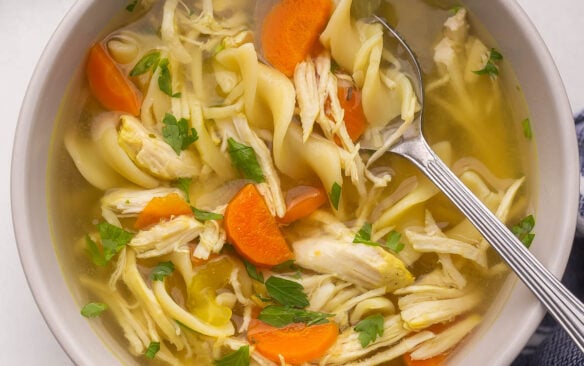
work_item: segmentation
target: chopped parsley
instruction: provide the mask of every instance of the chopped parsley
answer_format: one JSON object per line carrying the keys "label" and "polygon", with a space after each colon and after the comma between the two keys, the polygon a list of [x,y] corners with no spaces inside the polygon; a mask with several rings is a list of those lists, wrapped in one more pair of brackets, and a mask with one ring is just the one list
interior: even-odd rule
{"label": "chopped parsley", "polygon": [[101,241],[101,249],[87,234],[85,238],[89,255],[94,265],[103,266],[107,265],[116,254],[123,249],[123,247],[132,239],[133,234],[123,229],[105,222],[97,224],[99,234]]}
{"label": "chopped parsley", "polygon": [[232,138],[228,138],[228,150],[233,166],[241,172],[245,178],[250,179],[257,183],[261,183],[265,181],[264,175],[260,165],[259,165],[255,151],[252,147],[242,144]]}
{"label": "chopped parsley", "polygon": [[160,342],[157,342],[151,341],[144,354],[148,359],[154,359],[156,355],[160,349]]}
{"label": "chopped parsley", "polygon": [[309,305],[308,297],[304,292],[304,288],[300,283],[279,277],[271,276],[265,283],[267,291],[270,297],[282,305],[303,308]]}
{"label": "chopped parsley", "polygon": [[340,199],[342,188],[336,181],[332,186],[329,195],[329,197],[333,206],[336,210],[338,210]]}
{"label": "chopped parsley", "polygon": [[162,281],[162,280],[173,272],[175,268],[173,262],[169,261],[165,261],[167,262],[161,262],[153,268],[150,274],[150,279],[153,281]]}
{"label": "chopped parsley", "polygon": [[404,249],[405,245],[405,244],[401,242],[401,234],[394,230],[392,230],[388,235],[386,241],[385,246],[389,249],[396,253],[400,252]]}
{"label": "chopped parsley", "polygon": [[535,235],[532,231],[535,225],[535,220],[533,215],[529,215],[524,218],[518,223],[511,228],[512,233],[528,248],[529,248],[535,236]]}
{"label": "chopped parsley", "polygon": [[134,0],[128,4],[125,9],[129,12],[133,12],[138,3],[138,0]]}
{"label": "chopped parsley", "polygon": [[246,260],[243,260],[246,270],[246,271],[250,277],[251,278],[261,283],[264,283],[264,277],[262,272],[258,270],[256,266]]}
{"label": "chopped parsley", "polygon": [[87,318],[94,318],[100,316],[103,312],[107,310],[108,308],[107,304],[103,303],[92,302],[87,304],[80,311],[81,315]]}
{"label": "chopped parsley", "polygon": [[184,118],[177,120],[176,117],[169,113],[166,113],[163,122],[165,126],[162,128],[163,138],[173,149],[178,155],[183,150],[184,150],[194,142],[198,140],[198,134],[194,128],[189,129],[188,121]]}
{"label": "chopped parsley", "polygon": [[357,233],[354,238],[353,243],[357,243],[364,244],[372,246],[380,246],[390,250],[398,254],[405,246],[401,241],[401,234],[394,230],[391,231],[388,235],[384,244],[371,240],[372,226],[370,223],[366,222],[363,226]]}
{"label": "chopped parsley", "polygon": [[182,93],[172,93],[172,77],[168,66],[169,62],[167,58],[162,58],[158,63],[159,68],[160,66],[160,71],[158,79],[158,85],[160,90],[169,96],[174,97],[180,97]]}
{"label": "chopped parsley", "polygon": [[192,178],[178,178],[172,185],[178,188],[184,193],[186,201],[190,204],[190,187],[192,183]]}
{"label": "chopped parsley", "polygon": [[249,366],[250,362],[249,347],[248,345],[241,347],[237,350],[217,360],[215,360],[213,364],[219,366]]}
{"label": "chopped parsley", "polygon": [[475,74],[482,75],[489,75],[492,79],[496,78],[499,74],[499,68],[496,64],[496,62],[501,61],[503,58],[502,54],[497,51],[496,49],[492,48],[489,53],[488,59],[483,69],[479,70],[473,71]]}
{"label": "chopped parsley", "polygon": [[531,123],[529,118],[527,118],[522,121],[522,127],[524,135],[527,139],[532,139],[533,136],[533,132],[531,127]]}
{"label": "chopped parsley", "polygon": [[355,331],[359,332],[359,339],[360,343],[363,348],[367,347],[370,343],[374,342],[377,338],[383,336],[384,330],[384,317],[380,314],[376,314],[367,317],[359,322],[354,329]]}
{"label": "chopped parsley", "polygon": [[197,220],[202,222],[212,220],[221,220],[224,218],[223,215],[216,213],[198,209],[194,207],[191,207],[192,210],[194,215]]}
{"label": "chopped parsley", "polygon": [[277,327],[283,327],[289,324],[296,323],[305,323],[308,325],[306,326],[328,323],[328,318],[334,316],[334,314],[330,314],[299,309],[289,306],[269,305],[262,310],[258,316],[258,319],[267,324]]}
{"label": "chopped parsley", "polygon": [[140,59],[133,68],[130,72],[129,76],[138,76],[143,74],[151,70],[155,70],[158,65],[160,60],[160,51],[156,51],[147,54]]}

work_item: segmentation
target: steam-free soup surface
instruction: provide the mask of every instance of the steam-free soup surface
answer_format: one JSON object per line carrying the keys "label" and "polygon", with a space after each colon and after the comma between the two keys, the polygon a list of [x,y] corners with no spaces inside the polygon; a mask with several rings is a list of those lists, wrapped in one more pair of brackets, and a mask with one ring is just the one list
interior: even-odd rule
{"label": "steam-free soup surface", "polygon": [[281,364],[362,365],[396,365],[429,359],[443,365],[481,322],[508,271],[483,238],[440,192],[404,159],[388,154],[379,156],[360,151],[363,142],[383,144],[385,135],[397,139],[422,109],[404,63],[379,26],[366,20],[374,12],[396,26],[416,50],[425,71],[424,131],[434,150],[478,197],[527,244],[532,240],[531,187],[529,124],[518,88],[502,53],[465,8],[444,1],[281,1],[268,11],[263,24],[254,24],[254,1],[133,1],[111,28],[87,48],[87,57],[63,104],[51,159],[51,214],[56,247],[83,314],[96,328],[108,330],[103,340],[125,360],[130,354],[137,364],[174,365],[277,365]]}

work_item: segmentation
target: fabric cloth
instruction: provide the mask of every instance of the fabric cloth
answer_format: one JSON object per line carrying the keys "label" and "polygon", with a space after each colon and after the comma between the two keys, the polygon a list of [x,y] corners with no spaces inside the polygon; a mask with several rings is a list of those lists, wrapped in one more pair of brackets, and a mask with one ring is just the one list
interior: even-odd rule
{"label": "fabric cloth", "polygon": [[[540,325],[522,352],[513,362],[511,366],[577,366],[584,365],[584,355],[567,334],[550,315],[546,314]],[[562,283],[580,299],[584,301],[584,184],[581,183],[580,190],[579,213],[576,233],[566,270],[562,279]],[[580,170],[581,182],[584,182],[584,112],[575,118],[580,160]]]}

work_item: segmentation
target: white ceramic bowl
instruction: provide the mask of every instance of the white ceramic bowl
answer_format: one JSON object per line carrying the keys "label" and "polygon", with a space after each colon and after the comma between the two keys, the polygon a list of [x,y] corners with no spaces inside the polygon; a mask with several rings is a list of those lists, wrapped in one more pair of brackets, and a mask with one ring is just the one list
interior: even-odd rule
{"label": "white ceramic bowl", "polygon": [[[74,301],[74,282],[65,280],[52,245],[48,216],[46,191],[47,160],[53,126],[62,98],[75,71],[82,62],[88,45],[95,41],[105,25],[127,2],[116,0],[80,0],[71,9],[51,39],[38,64],[22,106],[14,145],[11,182],[13,221],[21,259],[30,286],[39,307],[56,338],[75,363],[81,365],[112,365],[128,361],[128,356],[120,346],[108,341],[105,329],[98,326],[94,329],[79,313],[80,305]],[[533,253],[557,276],[562,275],[570,251],[576,218],[578,191],[578,156],[571,111],[558,73],[547,50],[537,32],[516,2],[508,0],[470,0],[465,3],[481,20],[498,43],[506,58],[513,66],[529,107],[538,150],[538,185],[536,238],[532,248]],[[452,364],[465,365],[507,365],[513,360],[537,326],[544,314],[544,309],[522,284],[512,276],[497,299],[484,325],[468,341],[466,347],[452,359]]]}

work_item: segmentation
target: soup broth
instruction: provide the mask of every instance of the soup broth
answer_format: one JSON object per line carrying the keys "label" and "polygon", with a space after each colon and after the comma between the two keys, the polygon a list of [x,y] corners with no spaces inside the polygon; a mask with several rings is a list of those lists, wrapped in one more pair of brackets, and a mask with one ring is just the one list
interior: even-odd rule
{"label": "soup broth", "polygon": [[119,344],[141,365],[244,365],[308,364],[402,365],[409,360],[433,358],[444,364],[480,323],[509,270],[461,213],[407,160],[389,153],[377,157],[358,149],[363,141],[380,141],[388,125],[408,125],[421,110],[410,77],[377,26],[363,20],[373,13],[383,17],[407,39],[423,65],[425,88],[424,133],[435,152],[478,197],[528,245],[531,239],[535,148],[531,140],[527,111],[512,71],[494,41],[466,9],[448,1],[400,0],[284,2],[270,9],[263,25],[254,24],[253,0],[165,1],[133,1],[89,49],[87,59],[69,88],[55,129],[48,176],[51,224],[56,250],[82,314],[98,327],[107,329],[106,344]]}

